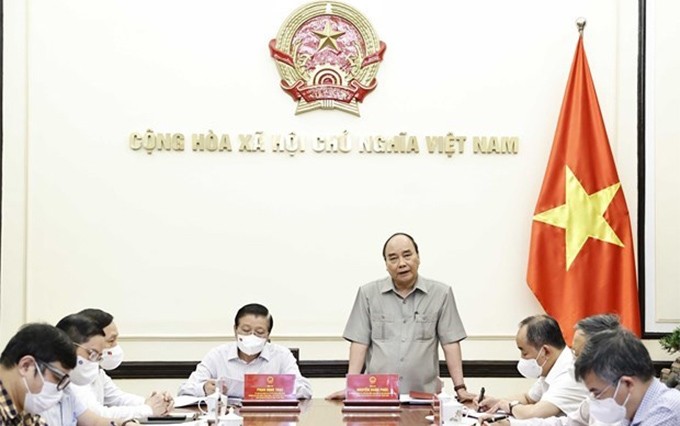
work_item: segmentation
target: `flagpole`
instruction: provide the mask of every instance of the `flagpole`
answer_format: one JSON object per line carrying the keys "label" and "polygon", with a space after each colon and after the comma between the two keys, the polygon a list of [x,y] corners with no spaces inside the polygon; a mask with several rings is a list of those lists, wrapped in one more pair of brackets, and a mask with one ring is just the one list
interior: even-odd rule
{"label": "flagpole", "polygon": [[583,34],[584,28],[586,25],[587,20],[583,17],[579,17],[576,21],[576,25],[578,29],[579,35],[582,36]]}

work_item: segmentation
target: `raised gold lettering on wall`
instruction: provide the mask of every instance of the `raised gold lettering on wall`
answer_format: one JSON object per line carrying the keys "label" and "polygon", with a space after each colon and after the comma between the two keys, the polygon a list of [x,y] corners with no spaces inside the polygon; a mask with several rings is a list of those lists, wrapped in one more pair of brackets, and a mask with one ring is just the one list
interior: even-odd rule
{"label": "raised gold lettering on wall", "polygon": [[317,153],[350,153],[352,148],[351,140],[348,138],[348,134],[345,130],[342,134],[325,137],[317,137],[312,143],[312,150]]}
{"label": "raised gold lettering on wall", "polygon": [[[305,135],[297,135],[294,131],[284,135],[278,134],[269,134],[259,131],[249,134],[239,134],[233,138],[238,144],[238,153],[262,153],[269,152],[291,156],[304,154],[308,147],[315,154],[347,154],[354,151],[360,154],[407,154],[416,155],[420,153],[419,140],[417,136],[402,132],[392,136],[378,135],[368,135],[364,136],[352,135],[346,130],[341,133],[315,136]],[[165,152],[184,151],[186,137],[180,132],[155,132],[150,129],[144,132],[133,132],[129,134],[128,145],[131,150],[151,154],[157,151]],[[472,153],[477,154],[519,154],[519,136],[472,136]],[[449,132],[445,135],[425,135],[425,145],[428,154],[440,154],[450,158],[467,153],[465,147],[468,137]],[[217,133],[212,130],[202,133],[192,133],[191,138],[191,151],[210,153],[219,152],[232,153],[232,136],[227,133]]]}
{"label": "raised gold lettering on wall", "polygon": [[476,155],[477,153],[488,154],[517,154],[519,149],[519,137],[501,137],[491,136],[487,138],[486,136],[480,137],[475,136],[473,139],[473,151]]}
{"label": "raised gold lettering on wall", "polygon": [[294,133],[289,133],[286,137],[284,143],[284,148],[287,153],[292,157],[297,153],[302,153],[305,151],[304,146],[304,142]]}
{"label": "raised gold lettering on wall", "polygon": [[137,150],[141,149],[142,145],[142,138],[140,134],[136,133],[131,133],[129,139],[129,145],[132,150]]}
{"label": "raised gold lettering on wall", "polygon": [[239,152],[252,152],[252,141],[253,135],[249,135],[239,134],[239,139],[240,143]]}
{"label": "raised gold lettering on wall", "polygon": [[450,132],[443,136],[426,136],[426,142],[428,147],[428,151],[430,154],[435,153],[443,154],[450,158],[455,154],[463,154],[465,146],[466,136],[456,136]]}
{"label": "raised gold lettering on wall", "polygon": [[184,151],[184,138],[182,134],[178,133],[156,133],[150,129],[143,133],[138,133],[134,132],[129,135],[129,143],[130,149],[137,151],[143,150],[149,155],[156,151]]}
{"label": "raised gold lettering on wall", "polygon": [[220,139],[219,147],[219,151],[222,151],[231,152],[232,150],[230,138],[228,134],[223,134]]}
{"label": "raised gold lettering on wall", "polygon": [[370,136],[365,138],[361,146],[360,153],[377,153],[400,154],[416,154],[420,152],[418,140],[416,136],[409,136],[406,132],[402,132],[392,137],[378,136]]}

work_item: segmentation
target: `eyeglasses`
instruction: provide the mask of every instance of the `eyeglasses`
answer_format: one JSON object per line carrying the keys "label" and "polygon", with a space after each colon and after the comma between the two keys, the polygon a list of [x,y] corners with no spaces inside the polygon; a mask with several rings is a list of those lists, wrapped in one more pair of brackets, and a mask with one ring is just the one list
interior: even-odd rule
{"label": "eyeglasses", "polygon": [[66,373],[53,366],[50,364],[43,361],[37,360],[39,367],[44,370],[45,369],[50,370],[51,373],[56,377],[58,381],[57,386],[57,390],[61,391],[69,385],[71,381],[69,374]]}
{"label": "eyeglasses", "polygon": [[79,344],[75,343],[73,344],[78,347],[82,348],[88,352],[88,359],[93,362],[97,362],[101,361],[103,357],[102,353],[94,349],[85,347]]}
{"label": "eyeglasses", "polygon": [[[603,389],[596,393],[595,392],[591,392],[592,397],[595,399],[601,399],[604,393],[608,390],[614,387],[613,383],[607,386]],[[615,398],[618,391],[620,381],[620,377],[616,382],[616,386],[612,398]]]}

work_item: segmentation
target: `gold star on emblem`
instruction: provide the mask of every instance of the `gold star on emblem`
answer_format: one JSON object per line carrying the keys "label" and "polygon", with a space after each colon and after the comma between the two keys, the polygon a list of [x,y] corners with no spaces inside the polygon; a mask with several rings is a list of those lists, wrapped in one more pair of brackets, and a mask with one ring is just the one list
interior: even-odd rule
{"label": "gold star on emblem", "polygon": [[600,190],[592,194],[587,193],[568,165],[566,171],[565,197],[566,202],[562,205],[535,215],[534,220],[565,229],[566,261],[567,271],[585,244],[589,237],[622,247],[624,246],[620,239],[603,216],[621,185],[620,182]]}
{"label": "gold star on emblem", "polygon": [[334,49],[334,50],[338,50],[337,39],[346,32],[333,31],[329,21],[327,21],[324,30],[320,32],[318,31],[313,31],[313,33],[319,37],[319,45],[317,50],[321,50],[325,47],[330,47]]}

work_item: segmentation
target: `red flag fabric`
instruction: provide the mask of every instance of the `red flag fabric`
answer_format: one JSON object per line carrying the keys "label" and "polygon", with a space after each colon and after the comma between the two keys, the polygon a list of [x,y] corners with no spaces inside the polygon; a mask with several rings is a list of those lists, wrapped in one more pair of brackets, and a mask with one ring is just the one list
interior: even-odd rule
{"label": "red flag fabric", "polygon": [[571,343],[575,323],[587,316],[604,313],[615,313],[619,315],[624,326],[640,336],[639,304],[632,235],[629,214],[609,143],[583,45],[583,37],[579,38],[562,106],[549,160],[533,218],[527,278],[528,284],[547,313],[558,321],[567,342]]}

